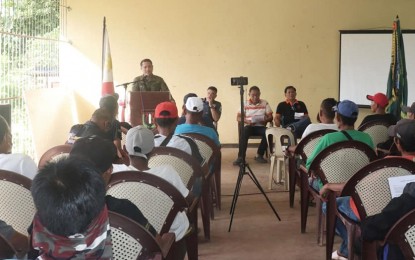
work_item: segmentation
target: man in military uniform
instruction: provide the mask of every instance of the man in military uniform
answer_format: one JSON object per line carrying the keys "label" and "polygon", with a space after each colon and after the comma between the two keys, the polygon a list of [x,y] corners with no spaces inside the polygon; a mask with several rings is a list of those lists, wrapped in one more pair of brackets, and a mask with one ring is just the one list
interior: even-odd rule
{"label": "man in military uniform", "polygon": [[133,79],[134,83],[135,82],[132,88],[133,91],[169,91],[169,90],[166,84],[162,78],[153,74],[153,65],[151,60],[149,59],[145,59],[140,62],[141,69],[143,73],[144,74]]}

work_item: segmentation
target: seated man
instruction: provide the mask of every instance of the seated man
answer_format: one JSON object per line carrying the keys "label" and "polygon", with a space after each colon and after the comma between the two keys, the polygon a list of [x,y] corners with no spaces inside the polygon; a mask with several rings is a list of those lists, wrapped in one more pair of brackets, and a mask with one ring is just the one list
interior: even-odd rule
{"label": "seated man", "polygon": [[338,126],[335,124],[334,120],[335,116],[335,112],[333,111],[333,107],[336,106],[337,102],[334,98],[327,98],[322,101],[322,102],[320,106],[320,110],[318,116],[320,123],[316,124],[312,124],[308,125],[306,129],[305,129],[301,138],[305,137],[309,134],[316,131],[326,129],[338,130]]}
{"label": "seated man", "polygon": [[284,91],[286,99],[286,101],[280,102],[277,107],[276,112],[274,119],[275,126],[278,127],[282,126],[282,127],[291,129],[294,133],[297,138],[301,137],[304,130],[311,122],[308,115],[308,111],[306,106],[304,102],[296,100],[296,88],[292,86],[287,86]]}
{"label": "seated man", "polygon": [[9,126],[6,120],[0,115],[0,169],[15,172],[27,177],[33,179],[37,172],[37,166],[35,162],[29,156],[22,154],[12,153],[12,134]]}
{"label": "seated man", "polygon": [[171,147],[179,149],[193,156],[201,163],[203,162],[203,158],[201,155],[197,145],[193,139],[187,136],[181,135],[173,135],[176,128],[178,119],[178,111],[175,103],[171,102],[162,102],[156,106],[155,111],[155,124],[159,133],[154,136],[155,147],[164,146]]}
{"label": "seated man", "polygon": [[366,116],[361,123],[359,127],[371,121],[376,120],[382,120],[386,121],[390,124],[388,125],[392,125],[396,124],[397,120],[394,115],[387,113],[386,112],[386,106],[388,105],[389,101],[385,94],[381,93],[377,93],[374,95],[367,95],[366,98],[371,101],[371,111],[373,114]]}
{"label": "seated man", "polygon": [[[238,157],[233,163],[233,165],[239,165],[242,161],[242,156],[246,154],[246,151],[249,137],[254,135],[258,136],[262,136],[260,144],[257,150],[257,154],[255,157],[255,161],[262,163],[267,163],[267,161],[264,157],[265,152],[268,146],[265,134],[266,128],[266,124],[272,121],[272,110],[267,101],[260,98],[260,89],[256,86],[252,86],[249,90],[249,100],[245,103],[244,108],[245,117],[244,120],[244,140],[239,140],[239,148]],[[237,117],[237,121],[241,123],[241,112],[238,112]],[[242,135],[239,137],[242,139]]]}
{"label": "seated man", "polygon": [[201,134],[206,136],[213,140],[219,147],[220,144],[217,133],[213,128],[201,125],[203,113],[203,102],[201,98],[195,97],[189,97],[186,102],[185,107],[185,111],[184,111],[186,119],[185,123],[177,126],[175,130],[176,135],[180,134],[193,133]]}
{"label": "seated man", "polygon": [[[185,186],[174,168],[169,165],[164,165],[152,168],[148,168],[148,162],[147,155],[154,149],[154,135],[151,130],[148,129],[143,126],[137,126],[130,129],[127,134],[125,147],[129,155],[131,163],[127,170],[139,170],[159,177],[164,179],[174,186],[186,199],[189,195],[189,191]],[[189,227],[189,221],[185,212],[180,212],[176,215],[169,232],[174,232],[176,236],[176,242],[182,239]]]}
{"label": "seated man", "polygon": [[41,169],[33,181],[31,189],[34,202],[37,212],[33,221],[32,246],[40,252],[39,259],[102,259],[107,260],[112,259],[112,250],[107,208],[105,204],[105,183],[99,172],[92,163],[76,158],[70,158],[49,163]]}
{"label": "seated man", "polygon": [[[98,136],[91,136],[78,139],[73,146],[70,153],[70,157],[87,159],[95,165],[101,173],[106,185],[109,183],[113,169],[112,163],[116,158],[116,146],[110,141]],[[155,236],[157,233],[153,226],[149,222],[138,208],[133,203],[126,199],[121,199],[113,197],[110,195],[106,195],[105,198],[108,210],[121,214],[135,221],[140,224]]]}
{"label": "seated man", "polygon": [[69,144],[74,144],[77,139],[80,138],[94,135],[109,139],[110,141],[114,140],[108,136],[108,132],[110,127],[110,123],[112,119],[112,116],[106,109],[100,108],[96,110],[92,115],[91,119],[83,124],[77,124],[73,126],[70,131],[68,139],[66,143]]}
{"label": "seated man", "polygon": [[[336,113],[336,119],[337,125],[340,131],[338,132],[326,134],[324,137],[322,137],[310,156],[308,158],[306,164],[308,170],[310,166],[315,157],[323,150],[330,145],[341,141],[354,140],[362,142],[373,148],[375,147],[371,138],[368,134],[354,129],[354,125],[357,119],[358,115],[358,106],[353,102],[349,100],[342,100],[337,106],[333,108]],[[319,188],[316,189],[319,190]]]}
{"label": "seated man", "polygon": [[217,130],[217,123],[219,120],[221,116],[222,111],[222,107],[221,102],[215,100],[217,96],[217,88],[213,86],[210,86],[209,88],[208,86],[206,98],[203,98],[202,100],[204,104],[204,112],[203,116],[204,120],[209,122],[213,124],[215,130]]}
{"label": "seated man", "polygon": [[[389,135],[394,137],[394,140],[398,149],[404,158],[414,161],[415,159],[415,121],[411,120],[402,120],[395,126],[391,126],[388,131]],[[338,210],[347,215],[351,219],[357,222],[361,221],[354,202],[350,197],[340,197],[336,199]],[[332,259],[346,259],[348,255],[347,245],[348,247],[347,232],[345,225],[339,220],[336,221],[336,232],[343,240],[339,250],[334,252],[332,257],[336,256],[340,257]],[[345,184],[346,183],[327,183],[321,188],[320,193],[323,196],[329,189],[340,194]],[[375,231],[373,226],[368,228],[373,230],[366,232],[383,232],[383,238],[389,228],[382,231],[380,231],[386,227],[382,226],[377,227],[377,231]],[[374,240],[378,238],[378,237],[371,235],[367,235],[363,234],[363,239]],[[405,211],[401,216],[410,211],[407,207]],[[389,227],[391,227],[394,222],[389,222]],[[388,207],[384,210],[389,211]],[[401,198],[400,200],[405,198]],[[370,221],[367,225],[369,225]]]}
{"label": "seated man", "polygon": [[[330,129],[338,131],[339,130],[337,124],[334,123],[335,113],[335,111],[333,111],[333,107],[336,106],[337,102],[334,98],[327,98],[322,101],[320,108],[320,110],[317,116],[319,123],[315,124],[311,124],[307,126],[307,127],[303,133],[302,138],[306,137],[309,134],[316,131],[326,129]],[[286,147],[289,152],[294,153],[295,149],[296,149],[296,145],[293,145],[293,146]]]}
{"label": "seated man", "polygon": [[[177,125],[185,124],[186,122],[186,105],[188,98],[192,97],[196,97],[198,96],[194,93],[189,93],[185,95],[183,99],[182,114],[180,118],[178,120]],[[216,129],[214,123],[211,119],[207,117],[206,108],[206,107],[204,104],[203,114],[199,124],[205,126],[212,128],[216,131]]]}

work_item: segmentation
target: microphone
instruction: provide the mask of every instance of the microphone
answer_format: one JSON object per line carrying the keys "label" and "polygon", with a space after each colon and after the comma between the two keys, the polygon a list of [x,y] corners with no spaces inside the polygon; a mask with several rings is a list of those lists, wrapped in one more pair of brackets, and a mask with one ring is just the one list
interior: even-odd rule
{"label": "microphone", "polygon": [[130,84],[136,83],[140,81],[133,81],[131,82],[124,83],[114,86],[117,87],[122,87],[120,86],[126,87]]}

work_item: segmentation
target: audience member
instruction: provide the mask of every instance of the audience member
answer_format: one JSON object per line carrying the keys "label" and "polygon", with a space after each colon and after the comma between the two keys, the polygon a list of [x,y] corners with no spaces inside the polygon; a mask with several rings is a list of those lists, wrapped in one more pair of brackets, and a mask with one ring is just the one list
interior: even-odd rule
{"label": "audience member", "polygon": [[12,152],[12,134],[9,126],[6,120],[0,115],[0,169],[15,172],[25,176],[33,180],[37,172],[37,165],[29,156],[22,154],[15,153],[14,155]]}
{"label": "audience member", "polygon": [[[178,174],[169,164],[151,168],[148,167],[148,162],[147,155],[154,149],[154,134],[148,129],[143,126],[137,126],[130,129],[127,134],[125,147],[129,155],[131,164],[130,163],[129,169],[142,171],[159,177],[169,182],[186,198],[190,195],[188,190],[183,183]],[[170,232],[174,232],[176,236],[176,242],[182,239],[189,227],[189,222],[185,212],[179,212],[176,216],[170,229]]]}
{"label": "audience member", "polygon": [[[354,140],[362,142],[373,148],[375,147],[371,138],[368,134],[354,129],[354,125],[357,119],[358,115],[358,109],[357,105],[353,102],[348,100],[342,100],[334,109],[336,113],[336,117],[337,125],[340,131],[339,132],[331,133],[324,135],[320,140],[310,156],[308,158],[306,163],[306,167],[308,170],[310,166],[315,157],[323,150],[329,146],[333,144],[341,141]],[[320,191],[322,184],[321,180],[317,179],[313,175],[310,179],[310,184],[315,190]]]}
{"label": "audience member", "polygon": [[415,103],[414,101],[410,107],[406,106],[404,106],[402,107],[402,111],[406,113],[407,114],[407,118],[412,120],[415,119]]}
{"label": "audience member", "polygon": [[177,126],[175,130],[175,134],[198,133],[206,136],[213,140],[219,147],[220,144],[217,133],[210,127],[199,125],[202,120],[203,112],[203,102],[201,98],[195,97],[189,97],[186,102],[184,111],[186,119],[185,123]]}
{"label": "audience member", "polygon": [[316,131],[326,129],[338,130],[338,126],[334,123],[335,113],[335,111],[333,111],[333,107],[336,106],[337,102],[334,98],[327,98],[322,101],[320,108],[319,115],[318,113],[318,118],[321,122],[317,124],[311,124],[307,126],[303,133],[302,138],[306,137],[309,134]]}
{"label": "audience member", "polygon": [[92,163],[76,158],[69,158],[49,163],[41,169],[34,179],[31,188],[32,194],[37,211],[33,221],[32,240],[33,247],[41,253],[38,259],[112,259],[112,250],[107,208],[105,204],[105,183],[99,172]]}
{"label": "audience member", "polygon": [[69,144],[74,144],[75,141],[80,138],[89,136],[94,135],[109,139],[110,141],[114,140],[108,136],[108,132],[111,124],[112,119],[112,115],[108,111],[103,108],[98,108],[100,109],[95,110],[92,115],[91,119],[83,124],[77,124],[71,127],[68,139],[66,143]]}
{"label": "audience member", "polygon": [[202,99],[204,105],[203,114],[204,121],[210,123],[206,125],[210,125],[211,122],[214,126],[215,130],[217,129],[217,124],[221,116],[222,111],[222,107],[221,103],[215,100],[217,96],[217,88],[213,86],[210,86],[209,88],[208,86],[206,98]]}
{"label": "audience member", "polygon": [[[389,229],[396,221],[401,216],[408,212],[415,207],[415,203],[411,203],[397,211],[392,212],[402,205],[401,203],[407,201],[408,197],[404,194],[400,198],[396,198],[392,204],[387,206],[381,213],[370,219],[365,223],[366,227],[363,227],[363,238],[367,240],[376,240],[384,237]],[[415,121],[411,120],[402,120],[395,126],[391,126],[388,130],[388,135],[393,136],[397,147],[403,157],[409,160],[415,161]],[[336,199],[338,210],[345,214],[353,221],[360,222],[360,218],[355,203],[351,197],[348,196],[344,197],[339,197]],[[336,232],[343,240],[340,246],[340,249],[333,252],[332,259],[347,259],[348,255],[348,240],[346,226],[339,220],[336,221]],[[345,183],[327,183],[321,188],[320,193],[324,198],[326,193],[329,189],[340,194],[345,184]],[[372,225],[375,223],[379,224],[378,220],[385,220],[385,218],[391,218],[384,222],[378,226]]]}
{"label": "audience member", "polygon": [[140,62],[140,66],[143,74],[142,75],[137,77],[133,80],[134,84],[132,88],[133,91],[169,91],[169,90],[166,84],[162,78],[153,74],[153,65],[151,60],[149,59],[144,59]]}
{"label": "audience member", "polygon": [[[240,148],[239,146],[238,158],[233,162],[233,165],[239,165],[242,161],[242,156],[246,154],[246,151],[249,137],[254,135],[257,136],[262,136],[261,141],[257,150],[257,154],[255,157],[255,161],[262,163],[267,163],[267,161],[264,157],[265,152],[267,148],[267,142],[265,134],[266,128],[266,124],[272,121],[272,110],[267,101],[263,99],[260,99],[260,89],[256,86],[252,86],[249,90],[249,99],[244,105],[244,129],[243,127],[244,135],[244,139],[242,139],[242,133],[239,141]],[[237,121],[241,123],[241,112],[239,111],[237,115]]]}
{"label": "audience member", "polygon": [[386,112],[386,107],[389,103],[388,99],[385,94],[381,93],[377,93],[374,95],[367,95],[366,98],[371,101],[371,112],[375,114],[373,114],[369,115],[364,118],[359,127],[367,123],[368,122],[376,120],[382,120],[386,121],[390,124],[388,125],[392,125],[396,124],[397,120],[394,115],[387,113]]}
{"label": "audience member", "polygon": [[122,134],[121,126],[119,121],[116,118],[118,114],[118,104],[117,102],[118,98],[118,94],[113,94],[115,95],[107,95],[101,98],[99,104],[100,108],[103,108],[108,111],[111,115],[111,122],[108,133],[108,138],[113,141],[117,149],[117,156],[121,159],[125,158],[123,157],[129,157],[124,152],[121,146]]}
{"label": "audience member", "polygon": [[187,153],[194,156],[202,164],[203,159],[197,146],[194,140],[190,137],[182,135],[174,135],[178,118],[178,111],[175,103],[171,102],[162,102],[156,106],[155,111],[155,124],[159,133],[154,136],[155,147],[164,146],[176,148],[186,152]]}
{"label": "audience member", "polygon": [[[89,137],[81,138],[75,142],[70,153],[70,157],[81,158],[91,161],[98,169],[102,175],[103,178],[106,185],[109,183],[113,169],[112,163],[116,157],[116,146],[110,141],[98,136],[91,136]],[[110,195],[106,195],[105,199],[108,210],[121,214],[135,221],[141,225],[154,235],[158,234],[153,227],[138,208],[133,203],[126,199],[121,199],[113,197]]]}
{"label": "audience member", "polygon": [[[186,122],[186,103],[189,97],[196,97],[198,96],[194,93],[189,93],[185,95],[183,100],[184,102],[182,108],[182,114],[177,123],[177,125],[185,124]],[[202,116],[198,124],[209,127],[215,130],[217,134],[217,132],[214,123],[215,122],[208,117],[207,118],[205,107],[204,107]]]}
{"label": "audience member", "polygon": [[308,115],[308,111],[305,103],[296,99],[296,88],[292,86],[287,86],[284,91],[286,99],[285,101],[279,103],[277,107],[276,112],[274,119],[275,126],[278,127],[282,126],[282,127],[291,129],[294,133],[297,138],[301,137],[304,130],[311,122]]}
{"label": "audience member", "polygon": [[[327,98],[323,100],[321,104],[319,113],[317,115],[317,120],[320,122],[316,124],[311,124],[307,126],[303,133],[302,138],[306,137],[308,135],[313,132],[320,130],[326,129],[339,130],[337,124],[334,123],[335,113],[335,111],[333,111],[333,107],[336,106],[337,102],[334,98]],[[292,145],[287,147],[287,150],[293,154],[297,146],[296,145]]]}

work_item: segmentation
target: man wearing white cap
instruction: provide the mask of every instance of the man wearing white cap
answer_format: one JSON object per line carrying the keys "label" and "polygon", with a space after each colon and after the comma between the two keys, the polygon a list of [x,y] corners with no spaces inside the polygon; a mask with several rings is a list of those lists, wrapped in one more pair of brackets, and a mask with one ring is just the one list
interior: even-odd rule
{"label": "man wearing white cap", "polygon": [[[189,191],[182,182],[177,172],[170,165],[165,165],[152,168],[148,168],[147,154],[153,150],[154,146],[154,135],[152,131],[143,126],[139,125],[130,129],[127,133],[125,147],[129,155],[131,165],[129,166],[130,170],[139,170],[160,177],[172,184],[183,196],[185,198],[189,195]],[[169,231],[176,233],[176,241],[181,240],[189,227],[189,222],[185,212],[178,212]]]}
{"label": "man wearing white cap", "polygon": [[203,114],[203,109],[204,107],[202,99],[198,97],[189,97],[186,102],[185,106],[186,110],[184,111],[186,119],[186,123],[177,126],[174,134],[176,135],[180,134],[193,133],[201,134],[206,136],[213,140],[220,147],[220,143],[218,137],[218,136],[214,129],[201,125],[200,124]]}

